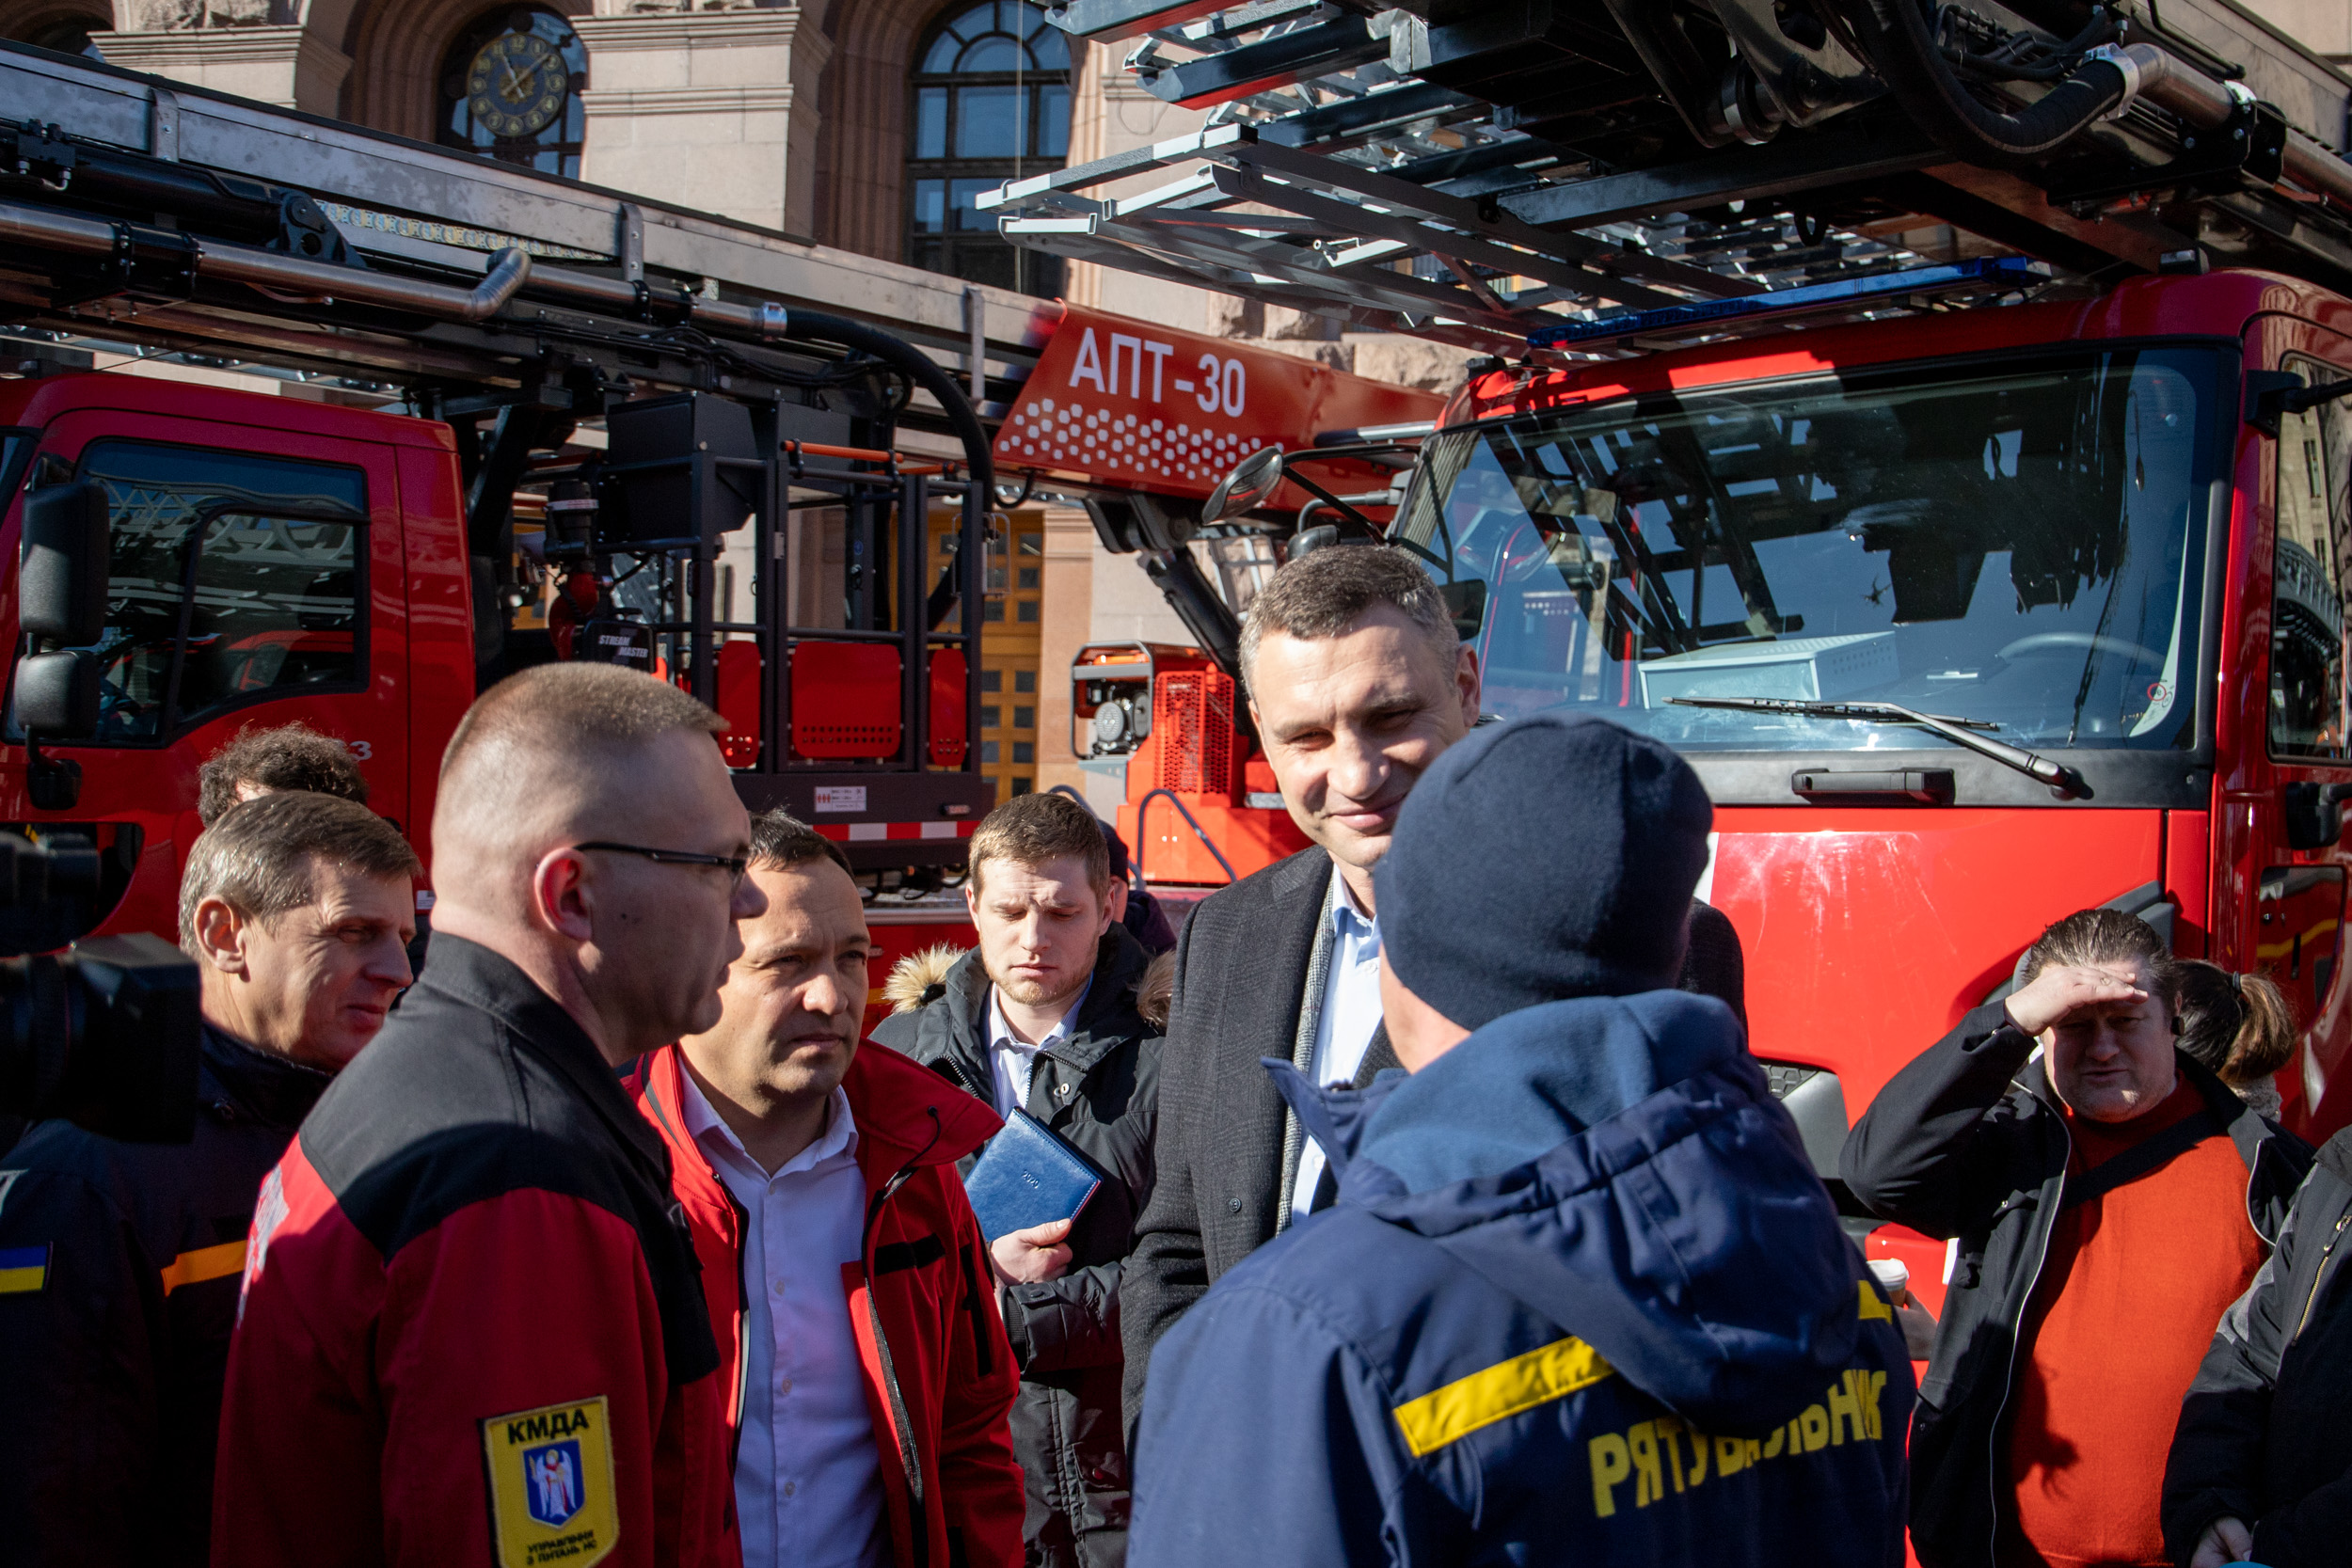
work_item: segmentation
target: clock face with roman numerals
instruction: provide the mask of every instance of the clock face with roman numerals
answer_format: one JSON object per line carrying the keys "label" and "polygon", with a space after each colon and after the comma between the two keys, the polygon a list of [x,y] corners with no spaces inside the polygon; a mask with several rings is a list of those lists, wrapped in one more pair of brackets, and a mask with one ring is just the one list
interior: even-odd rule
{"label": "clock face with roman numerals", "polygon": [[532,32],[506,32],[491,40],[476,53],[467,71],[468,105],[475,124],[501,140],[533,135],[553,122],[563,111],[569,89],[569,74],[556,45]]}

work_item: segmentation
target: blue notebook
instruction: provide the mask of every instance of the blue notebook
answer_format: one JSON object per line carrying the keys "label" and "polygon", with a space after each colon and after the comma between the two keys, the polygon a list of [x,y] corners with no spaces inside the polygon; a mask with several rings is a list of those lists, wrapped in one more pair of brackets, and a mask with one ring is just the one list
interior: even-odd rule
{"label": "blue notebook", "polygon": [[1077,1216],[1103,1180],[1094,1166],[1054,1132],[1024,1111],[1014,1109],[1000,1132],[988,1142],[965,1181],[966,1193],[984,1237],[991,1243],[1010,1232]]}

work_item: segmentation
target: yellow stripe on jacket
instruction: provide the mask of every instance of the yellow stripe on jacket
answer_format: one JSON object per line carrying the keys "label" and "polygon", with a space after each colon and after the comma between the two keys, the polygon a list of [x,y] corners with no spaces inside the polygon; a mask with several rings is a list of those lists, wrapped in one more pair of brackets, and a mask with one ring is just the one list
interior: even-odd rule
{"label": "yellow stripe on jacket", "polygon": [[1471,1374],[1394,1408],[1393,1413],[1409,1450],[1419,1458],[1484,1428],[1541,1404],[1588,1387],[1613,1375],[1613,1368],[1593,1347],[1573,1335]]}
{"label": "yellow stripe on jacket", "polygon": [[163,1291],[167,1295],[176,1289],[242,1273],[246,1261],[247,1241],[241,1240],[182,1253],[161,1272]]}

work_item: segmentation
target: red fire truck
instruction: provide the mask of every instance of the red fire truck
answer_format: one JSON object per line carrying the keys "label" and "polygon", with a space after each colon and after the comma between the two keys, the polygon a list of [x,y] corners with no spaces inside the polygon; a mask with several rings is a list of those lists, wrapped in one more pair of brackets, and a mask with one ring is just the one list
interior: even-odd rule
{"label": "red fire truck", "polygon": [[[1270,556],[1351,531],[1418,555],[1449,596],[1499,718],[1562,707],[1602,715],[1671,742],[1698,768],[1719,808],[1703,896],[1728,913],[1745,942],[1751,1037],[1827,1179],[1849,1124],[1896,1069],[1974,1006],[2007,992],[2022,952],[2047,922],[2091,904],[2142,915],[2185,954],[2274,974],[2300,1009],[2305,1047],[2280,1080],[2289,1124],[2316,1138],[2352,1120],[2352,991],[2338,963],[2349,866],[2337,803],[2352,795],[2344,602],[2352,552],[2352,182],[2344,74],[2227,0],[2149,7],[1845,0],[1502,9],[1432,5],[1292,24],[1135,0],[1074,0],[1055,14],[1074,32],[1136,40],[1130,62],[1153,93],[1217,110],[1199,133],[996,192],[1003,231],[1043,250],[1227,289],[1264,305],[1482,350],[1384,512],[1332,496],[1311,518],[1266,487],[1303,454],[1260,453],[1175,533],[1257,528]],[[1871,1251],[1904,1257],[1932,1305],[1942,1248],[1855,1214]],[[1156,668],[1133,655],[1128,669],[1156,678],[1154,736],[1200,685],[1190,659]],[[1212,884],[1257,868],[1295,841],[1268,832],[1224,838]],[[1168,803],[1247,812],[1258,782],[1237,769]],[[1136,705],[1104,674],[1109,653],[1073,673],[1080,694]],[[1142,835],[1148,856],[1192,830],[1166,810]],[[1112,752],[1134,729],[1115,712],[1082,747]],[[1129,774],[1130,816],[1167,779]]]}
{"label": "red fire truck", "polygon": [[[1002,295],[475,158],[36,50],[0,47],[0,550],[23,565],[0,579],[0,624],[16,641],[0,750],[0,822],[58,848],[73,883],[29,947],[124,931],[174,931],[178,876],[196,833],[197,766],[242,727],[304,721],[350,745],[380,810],[426,851],[441,750],[481,684],[545,657],[612,658],[669,673],[720,708],[741,797],[755,809],[783,804],[840,843],[867,888],[884,961],[934,940],[971,941],[951,884],[993,786],[978,770],[978,620],[995,493],[985,420],[1003,423],[1005,445],[1068,459],[1067,488],[1166,485],[1196,499],[1266,433],[1434,413],[1438,399],[1108,315]],[[1181,605],[1219,604],[1191,555],[1148,562]],[[718,584],[730,539],[750,543],[749,612],[737,618]],[[891,328],[808,308],[810,293],[876,305]],[[225,365],[289,382],[282,396],[211,385]],[[516,632],[514,610],[552,585],[548,631]],[[932,546],[933,501],[959,507],[944,557]],[[823,572],[824,537],[847,559]]]}

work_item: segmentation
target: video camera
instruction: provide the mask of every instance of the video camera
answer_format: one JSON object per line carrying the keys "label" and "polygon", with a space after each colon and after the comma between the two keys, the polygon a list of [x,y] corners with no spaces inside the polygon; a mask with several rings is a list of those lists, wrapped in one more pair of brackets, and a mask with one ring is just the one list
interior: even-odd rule
{"label": "video camera", "polygon": [[64,954],[36,950],[57,946],[60,927],[89,907],[100,883],[100,855],[87,839],[64,835],[45,844],[0,832],[0,1115],[36,1119],[62,1117],[107,1137],[144,1142],[185,1142],[194,1132],[200,1030],[198,967],[170,943],[146,933],[82,940]]}

